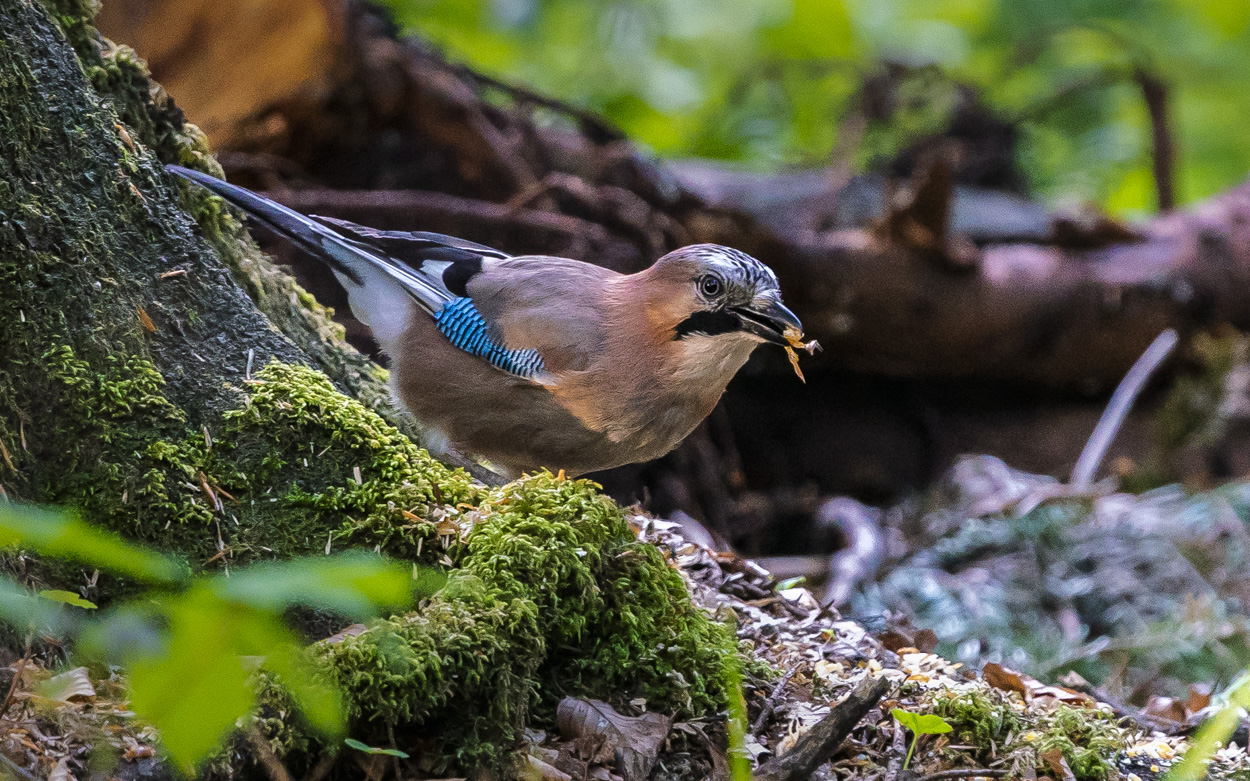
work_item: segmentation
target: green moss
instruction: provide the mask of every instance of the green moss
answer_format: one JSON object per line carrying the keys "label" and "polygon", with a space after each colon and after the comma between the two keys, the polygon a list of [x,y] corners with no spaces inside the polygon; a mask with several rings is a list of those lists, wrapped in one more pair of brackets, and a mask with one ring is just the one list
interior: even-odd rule
{"label": "green moss", "polygon": [[103,356],[96,366],[78,357],[68,345],[59,345],[41,356],[47,379],[40,397],[56,412],[57,430],[40,432],[42,448],[63,453],[63,458],[38,475],[50,502],[79,508],[89,520],[136,538],[154,541],[198,564],[218,554],[218,540],[229,547],[228,563],[322,552],[325,548],[368,547],[417,560],[432,560],[439,554],[433,544],[420,556],[418,548],[438,536],[430,517],[434,508],[479,500],[481,492],[462,471],[445,468],[375,413],[335,390],[327,378],[310,368],[272,363],[236,393],[238,407],[197,431],[188,426],[184,413],[165,396],[165,381],[150,362],[133,357]]}
{"label": "green moss", "polygon": [[[214,511],[198,486],[193,493],[186,486],[196,484],[206,460],[203,441],[188,440],[185,414],[164,396],[164,379],[148,360],[108,354],[97,368],[77,357],[68,345],[58,345],[41,356],[47,379],[43,398],[55,412],[56,430],[40,432],[43,447],[59,449],[68,459],[41,474],[46,483],[44,494],[52,503],[76,507],[95,523],[144,539],[160,538],[163,524],[204,526],[213,518]],[[192,549],[179,552],[193,556]]]}
{"label": "green moss", "polygon": [[1075,708],[1061,705],[1056,707],[1043,722],[1043,737],[1038,745],[1039,753],[1045,753],[1056,749],[1060,749],[1077,779],[1103,779],[1112,775],[1116,769],[1111,760],[1124,748],[1124,735],[1115,725],[1113,717],[1100,710]]}
{"label": "green moss", "polygon": [[423,725],[421,735],[436,738],[461,766],[501,763],[501,750],[515,740],[532,708],[548,720],[561,693],[603,697],[644,696],[652,709],[688,715],[705,714],[721,707],[724,663],[737,651],[733,634],[693,606],[680,577],[653,547],[637,542],[619,508],[587,481],[562,480],[545,472],[494,490],[472,514],[473,526],[464,545],[453,551],[459,566],[448,586],[414,614],[379,623],[363,634],[323,648],[323,661],[347,693],[355,716],[366,730]]}
{"label": "green moss", "polygon": [[226,413],[216,453],[229,453],[236,467],[225,488],[245,495],[235,540],[245,551],[269,547],[287,554],[351,547],[369,547],[416,561],[434,562],[437,556],[435,511],[481,500],[482,492],[463,471],[448,469],[370,409],[337,391],[324,375],[306,367],[273,363],[261,370],[247,387],[250,392],[241,408]]}
{"label": "green moss", "polygon": [[1077,779],[1094,781],[1111,777],[1116,769],[1112,761],[1125,748],[1126,734],[1116,726],[1114,717],[1102,710],[1072,707],[1064,704],[1036,705],[1022,713],[1018,699],[997,690],[977,690],[938,693],[932,700],[933,711],[952,724],[958,742],[974,746],[987,754],[1007,755],[1016,771],[1034,768],[1040,773],[1047,770],[1041,755],[1059,749]]}

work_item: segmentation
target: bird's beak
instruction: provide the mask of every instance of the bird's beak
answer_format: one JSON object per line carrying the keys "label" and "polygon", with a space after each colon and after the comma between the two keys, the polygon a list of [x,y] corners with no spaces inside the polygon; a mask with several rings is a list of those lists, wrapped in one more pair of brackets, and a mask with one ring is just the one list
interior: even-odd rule
{"label": "bird's beak", "polygon": [[773,302],[763,308],[743,307],[735,307],[731,310],[742,320],[743,331],[758,337],[765,341],[783,346],[789,346],[792,342],[784,335],[788,332],[802,334],[802,324],[795,314],[779,302]]}

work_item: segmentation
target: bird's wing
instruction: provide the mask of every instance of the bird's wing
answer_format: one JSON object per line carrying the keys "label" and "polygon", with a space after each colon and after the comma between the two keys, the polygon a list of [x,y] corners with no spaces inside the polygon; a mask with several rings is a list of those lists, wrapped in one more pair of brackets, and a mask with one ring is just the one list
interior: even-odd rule
{"label": "bird's wing", "polygon": [[436,233],[382,231],[331,218],[313,216],[318,221],[338,229],[395,260],[436,275],[452,299],[435,318],[442,332],[457,346],[486,358],[492,363],[512,373],[531,378],[585,369],[602,343],[602,295],[606,281],[619,273],[573,259],[545,256],[511,256],[484,245]]}
{"label": "bird's wing", "polygon": [[567,372],[586,370],[603,350],[605,342],[605,293],[610,280],[621,276],[617,272],[577,260],[540,256],[519,256],[513,258],[485,262],[481,271],[466,282],[466,293],[498,339],[510,346],[532,349],[541,355],[548,374],[557,377]]}
{"label": "bird's wing", "polygon": [[585,358],[575,345],[576,321],[570,330],[567,315],[558,304],[565,293],[579,293],[578,286],[554,273],[555,267],[570,264],[575,270],[598,267],[558,258],[514,258],[491,247],[437,233],[380,231],[333,218],[303,215],[269,199],[197,171],[170,165],[167,170],[200,184],[272,228],[331,267],[348,292],[352,313],[370,328],[384,350],[389,351],[406,329],[412,301],[434,320],[439,330],[452,344],[517,377],[542,382],[554,366],[574,365]]}
{"label": "bird's wing", "polygon": [[605,278],[617,273],[579,261],[547,256],[511,256],[487,246],[437,233],[382,231],[331,218],[312,216],[317,221],[334,228],[386,256],[436,279],[451,298],[435,315],[436,324],[451,343],[514,375],[549,383],[553,374],[584,368],[600,340],[597,307]]}

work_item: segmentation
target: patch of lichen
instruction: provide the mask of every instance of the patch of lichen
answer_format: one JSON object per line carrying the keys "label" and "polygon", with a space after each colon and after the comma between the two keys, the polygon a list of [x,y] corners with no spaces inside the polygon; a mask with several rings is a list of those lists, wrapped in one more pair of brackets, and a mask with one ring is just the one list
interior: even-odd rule
{"label": "patch of lichen", "polygon": [[1113,759],[1126,748],[1126,734],[1116,724],[1112,715],[1100,709],[1075,707],[1060,703],[1024,706],[1017,696],[989,688],[937,693],[931,703],[934,711],[952,725],[958,743],[974,746],[988,757],[992,753],[1006,755],[1015,776],[1031,769],[1053,773],[1044,757],[1059,751],[1077,779],[1096,781],[1112,776],[1115,770]]}
{"label": "patch of lichen", "polygon": [[694,607],[678,573],[650,546],[638,542],[620,509],[590,482],[565,480],[543,472],[494,490],[473,514],[475,523],[464,544],[453,550],[458,566],[447,587],[413,614],[377,623],[365,633],[322,647],[322,660],[346,692],[355,718],[366,731],[421,725],[420,736],[438,739],[461,766],[498,765],[532,712],[548,720],[561,693],[604,697],[643,696],[653,709],[687,715],[705,714],[721,706],[724,666],[737,651],[733,633]]}

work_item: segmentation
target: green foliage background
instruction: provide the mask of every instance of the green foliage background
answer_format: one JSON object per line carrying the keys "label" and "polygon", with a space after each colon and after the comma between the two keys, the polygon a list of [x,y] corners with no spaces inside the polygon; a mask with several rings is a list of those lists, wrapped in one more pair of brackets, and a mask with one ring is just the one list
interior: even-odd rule
{"label": "green foliage background", "polygon": [[[1178,148],[1177,193],[1181,204],[1202,198],[1240,182],[1250,167],[1250,135],[1242,130],[1250,110],[1250,2],[1232,0],[387,0],[402,25],[435,41],[451,55],[488,72],[601,111],[660,155],[717,157],[762,169],[827,161],[862,78],[882,61],[938,66],[951,77],[978,87],[993,107],[1022,125],[1021,163],[1035,192],[1053,203],[1097,202],[1117,213],[1145,212],[1155,206],[1147,110],[1131,74],[1139,66],[1169,83]],[[855,162],[862,169],[871,155],[905,143],[917,127],[901,121],[893,137],[862,145]]]}

